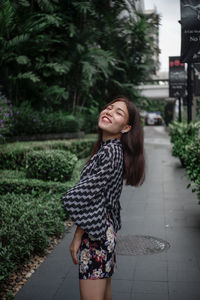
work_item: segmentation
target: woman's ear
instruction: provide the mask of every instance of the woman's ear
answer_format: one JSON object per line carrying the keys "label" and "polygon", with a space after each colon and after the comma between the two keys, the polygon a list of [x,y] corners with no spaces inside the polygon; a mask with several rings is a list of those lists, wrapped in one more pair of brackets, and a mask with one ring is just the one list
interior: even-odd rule
{"label": "woman's ear", "polygon": [[130,131],[132,127],[132,126],[127,124],[123,129],[124,133],[126,133]]}

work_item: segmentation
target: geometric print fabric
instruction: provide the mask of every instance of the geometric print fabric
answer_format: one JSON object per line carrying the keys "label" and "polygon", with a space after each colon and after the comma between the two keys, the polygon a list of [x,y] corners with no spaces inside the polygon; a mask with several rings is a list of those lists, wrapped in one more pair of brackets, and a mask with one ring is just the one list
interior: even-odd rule
{"label": "geometric print fabric", "polygon": [[62,199],[65,207],[74,223],[96,239],[100,239],[105,237],[107,227],[106,222],[106,213],[108,212],[113,222],[115,233],[121,228],[121,222],[120,213],[121,207],[119,201],[123,184],[123,151],[121,141],[118,139],[109,139],[111,140],[102,141],[98,151],[87,163],[82,170],[79,183],[72,188],[68,190],[64,197]]}

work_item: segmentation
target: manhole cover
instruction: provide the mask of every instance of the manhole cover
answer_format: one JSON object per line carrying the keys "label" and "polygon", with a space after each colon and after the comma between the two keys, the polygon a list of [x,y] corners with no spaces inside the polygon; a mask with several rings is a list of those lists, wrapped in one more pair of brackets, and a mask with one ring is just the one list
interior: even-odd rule
{"label": "manhole cover", "polygon": [[170,244],[167,242],[161,239],[150,236],[132,235],[128,235],[124,236],[118,236],[117,239],[117,243],[116,248],[117,254],[122,255],[145,255],[150,254],[159,253],[170,248]]}

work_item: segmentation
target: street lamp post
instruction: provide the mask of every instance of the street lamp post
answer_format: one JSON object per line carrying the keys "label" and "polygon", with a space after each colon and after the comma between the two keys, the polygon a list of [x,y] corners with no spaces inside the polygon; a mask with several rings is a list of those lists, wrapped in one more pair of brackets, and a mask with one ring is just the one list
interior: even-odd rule
{"label": "street lamp post", "polygon": [[181,106],[181,96],[178,97],[179,109],[179,119],[178,117],[180,123],[181,121],[182,123],[182,119]]}
{"label": "street lamp post", "polygon": [[192,120],[192,106],[193,94],[192,77],[192,72],[193,68],[192,63],[188,63],[187,74],[187,119],[188,125]]}

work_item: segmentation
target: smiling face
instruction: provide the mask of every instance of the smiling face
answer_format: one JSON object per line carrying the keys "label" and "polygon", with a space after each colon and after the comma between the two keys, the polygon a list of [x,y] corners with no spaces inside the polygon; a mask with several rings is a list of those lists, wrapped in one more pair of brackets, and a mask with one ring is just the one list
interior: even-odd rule
{"label": "smiling face", "polygon": [[117,101],[109,105],[100,113],[98,122],[98,126],[103,132],[103,137],[105,138],[107,137],[120,138],[122,129],[126,132],[128,132],[131,128],[130,124],[129,126],[128,124],[129,116],[127,107],[124,101]]}

